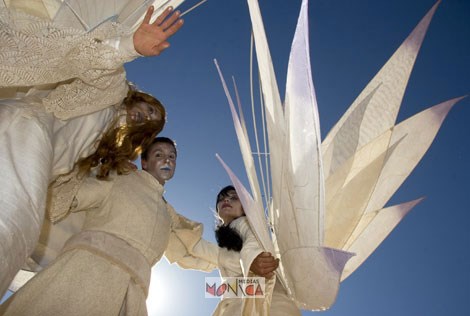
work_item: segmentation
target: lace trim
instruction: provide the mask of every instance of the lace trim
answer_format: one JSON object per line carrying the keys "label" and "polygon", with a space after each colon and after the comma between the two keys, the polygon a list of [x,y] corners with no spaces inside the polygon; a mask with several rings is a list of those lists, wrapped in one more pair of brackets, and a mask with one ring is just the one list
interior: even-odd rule
{"label": "lace trim", "polygon": [[137,57],[129,52],[120,51],[102,42],[106,40],[118,38],[131,34],[128,29],[117,23],[107,22],[88,34],[80,30],[61,27],[35,17],[17,11],[0,8],[0,87],[27,86],[55,83],[60,85],[42,102],[46,110],[53,113],[62,120],[94,112],[120,102],[126,96],[128,88],[125,79],[125,72],[122,66],[125,62],[130,61]]}

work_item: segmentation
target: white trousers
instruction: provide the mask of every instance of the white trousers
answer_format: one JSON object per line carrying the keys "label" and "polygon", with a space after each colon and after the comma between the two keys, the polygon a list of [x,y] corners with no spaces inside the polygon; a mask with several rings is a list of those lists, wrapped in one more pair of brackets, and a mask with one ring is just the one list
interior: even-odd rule
{"label": "white trousers", "polygon": [[44,217],[47,190],[50,179],[53,155],[52,146],[52,115],[44,113],[37,115],[31,112],[31,108],[17,100],[0,100],[0,231],[0,298],[5,293],[12,280],[36,246]]}

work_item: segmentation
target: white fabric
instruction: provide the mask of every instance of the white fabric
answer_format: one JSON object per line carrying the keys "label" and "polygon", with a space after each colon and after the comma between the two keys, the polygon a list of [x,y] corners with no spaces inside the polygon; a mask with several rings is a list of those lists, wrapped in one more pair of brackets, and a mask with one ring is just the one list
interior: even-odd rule
{"label": "white fabric", "polygon": [[325,174],[326,178],[345,161],[354,155],[355,151],[380,135],[394,125],[408,81],[410,74],[430,22],[439,3],[438,1],[377,74],[363,90],[346,112],[330,131],[322,144]]}
{"label": "white fabric", "polygon": [[[16,273],[35,247],[43,221],[48,183],[60,174],[69,172],[77,160],[92,153],[97,140],[116,115],[116,102],[119,106],[128,89],[122,64],[138,56],[133,47],[131,37],[116,25],[107,25],[91,35],[71,29],[62,30],[46,21],[15,11],[8,11],[0,6],[0,20],[3,24],[0,33],[1,50],[5,50],[5,54],[0,54],[0,96],[22,97],[22,100],[2,100],[0,106],[1,115],[0,136],[2,176],[0,182],[1,199],[0,204],[0,297],[4,293]],[[100,43],[95,38],[110,39],[107,44]],[[113,40],[122,52],[112,47]],[[46,36],[53,32],[55,36]],[[126,36],[122,40],[117,36]],[[2,87],[10,87],[7,91]],[[6,4],[17,3],[13,1]]]}
{"label": "white fabric", "polygon": [[[447,113],[459,98],[448,101],[427,110],[395,126],[395,121],[412,68],[432,17],[440,1],[436,3],[387,63],[361,93],[323,142],[321,156],[319,152],[319,137],[318,114],[310,71],[307,16],[307,0],[303,0],[289,63],[285,108],[283,112],[263,24],[257,0],[248,0],[266,112],[266,122],[269,139],[272,192],[272,202],[266,204],[272,224],[274,247],[281,255],[280,278],[299,306],[305,309],[324,309],[333,304],[339,283],[358,268],[419,200],[384,209],[384,205],[403,182],[428,149]],[[253,199],[235,175],[224,165],[235,187],[240,191],[242,204],[258,206],[259,188],[252,185],[258,183],[251,159],[245,156],[250,154],[249,140],[228,96],[234,121],[252,192]],[[255,222],[247,212],[248,218],[258,239],[262,240],[266,227],[258,218]],[[357,251],[357,257],[349,261],[351,254],[347,251]]]}
{"label": "white fabric", "polygon": [[[67,5],[64,4],[65,0],[3,0],[5,4],[8,8],[14,8],[35,16],[69,27],[72,27],[86,31],[92,30],[107,20],[115,21],[128,27],[132,30],[136,30],[138,26],[142,22],[145,11],[151,4],[155,8],[153,16],[154,18],[159,15],[169,6],[175,8],[181,4],[184,0],[102,0],[98,1],[94,0],[67,0]],[[0,6],[4,5],[0,1]]]}
{"label": "white fabric", "polygon": [[15,11],[10,11],[0,8],[0,22],[2,26],[0,30],[0,87],[21,87],[28,88],[42,86],[47,84],[51,91],[42,97],[41,102],[45,109],[61,119],[68,119],[95,112],[121,102],[127,94],[128,88],[125,78],[124,63],[139,57],[135,50],[121,52],[103,42],[107,40],[114,40],[123,36],[130,36],[129,31],[117,24],[106,23],[91,33],[87,33],[70,28],[63,28],[38,18]]}
{"label": "white fabric", "polygon": [[40,105],[35,107],[32,103],[24,102],[32,99],[0,101],[0,149],[0,164],[2,168],[2,177],[0,177],[0,189],[2,198],[0,202],[0,232],[2,242],[0,248],[1,274],[0,290],[2,294],[17,271],[35,247],[43,221],[48,185],[59,174],[69,172],[78,159],[86,156],[95,150],[94,146],[102,132],[113,119],[116,113],[113,107],[68,121],[57,120],[52,113],[45,113]]}
{"label": "white fabric", "polygon": [[[242,315],[251,316],[260,316],[264,315],[279,316],[300,316],[300,311],[296,306],[293,300],[290,299],[282,285],[274,278],[266,281],[265,299],[256,299],[248,302],[249,299],[231,298],[223,298],[219,303],[214,311],[213,316],[238,316]],[[259,242],[253,232],[247,218],[243,216],[231,222],[230,227],[237,231],[242,239],[243,245],[240,255],[240,263],[244,272],[230,270],[223,267],[219,267],[221,278],[224,279],[228,277],[242,277],[255,276],[250,271],[250,267],[254,260],[263,250]]]}
{"label": "white fabric", "polygon": [[[286,94],[289,102],[284,113],[281,102],[259,7],[256,0],[248,0],[254,36],[262,90],[265,102],[267,131],[269,136],[269,141],[272,188],[272,203],[268,206],[273,225],[275,250],[280,256],[280,280],[285,284],[289,294],[301,308],[320,310],[327,308],[334,302],[339,286],[340,278],[344,265],[352,254],[340,250],[323,247],[324,185],[321,167],[319,125],[314,92],[309,68],[307,1],[303,1],[289,64],[289,74]],[[254,197],[250,197],[247,191],[227,166],[223,163],[240,197],[256,236],[266,250],[272,249],[272,242],[266,241],[267,222],[260,217],[263,213],[262,203],[258,196],[257,181],[249,180]],[[249,179],[257,176],[252,167],[252,159],[245,156],[250,154],[249,143],[234,110],[234,105],[230,104]],[[306,137],[310,139],[306,148],[299,149],[296,141],[303,141]]]}
{"label": "white fabric", "polygon": [[62,174],[70,172],[73,168],[75,162],[80,158],[86,157],[95,151],[97,143],[102,134],[109,126],[113,121],[119,111],[116,107],[109,107],[103,110],[75,118],[66,121],[54,119],[54,137],[52,179]]}
{"label": "white fabric", "polygon": [[0,102],[0,164],[2,171],[0,178],[0,188],[1,192],[0,209],[0,296],[4,293],[18,270],[33,250],[37,241],[44,216],[47,188],[50,178],[50,173],[52,162],[52,114],[37,113],[33,118],[29,116],[35,112],[23,107],[29,105],[17,100],[5,100]]}

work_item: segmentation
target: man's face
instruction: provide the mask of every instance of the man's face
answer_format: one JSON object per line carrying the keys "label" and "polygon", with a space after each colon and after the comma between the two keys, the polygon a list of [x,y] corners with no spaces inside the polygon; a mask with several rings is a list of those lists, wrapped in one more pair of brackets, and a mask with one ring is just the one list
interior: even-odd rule
{"label": "man's face", "polygon": [[165,182],[171,179],[174,175],[175,170],[176,166],[176,156],[177,156],[175,148],[171,144],[162,142],[158,142],[153,144],[148,153],[146,160],[142,159],[142,168],[145,170],[158,180],[161,185],[164,185]]}

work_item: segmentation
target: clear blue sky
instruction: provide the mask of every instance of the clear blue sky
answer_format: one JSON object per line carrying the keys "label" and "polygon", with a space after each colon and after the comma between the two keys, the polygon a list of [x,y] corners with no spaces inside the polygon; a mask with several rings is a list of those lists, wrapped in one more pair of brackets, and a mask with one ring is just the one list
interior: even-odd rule
{"label": "clear blue sky", "polygon": [[[468,164],[470,160],[470,99],[464,99],[451,111],[432,146],[419,165],[390,202],[394,204],[404,202],[423,196],[428,197],[413,210],[364,264],[342,284],[336,303],[325,315],[362,315],[467,315],[470,289],[470,209],[468,205],[470,170]],[[167,106],[168,122],[162,135],[175,139],[178,145],[178,164],[175,178],[166,185],[166,198],[181,214],[205,224],[205,238],[213,242],[214,221],[212,213],[215,197],[220,188],[228,184],[230,180],[214,156],[218,152],[243,180],[244,170],[227,102],[213,64],[213,58],[217,58],[227,78],[232,74],[236,77],[245,111],[249,112],[249,56],[250,24],[246,0],[210,0],[185,17],[185,26],[171,41],[171,47],[162,56],[136,60],[126,66],[129,79],[161,100]],[[327,133],[369,81],[432,6],[434,0],[311,0],[309,9],[311,58],[323,137]],[[400,121],[432,105],[470,92],[470,0],[443,0],[434,17],[412,73],[398,119]],[[154,284],[149,297],[149,315],[179,316],[184,315],[210,315],[218,301],[204,298],[204,277],[219,275],[182,270],[163,261],[154,268]],[[288,55],[301,0],[259,0],[280,89],[284,93]],[[196,0],[187,0],[182,9],[189,8]],[[314,315],[305,310],[302,315]]]}
{"label": "clear blue sky", "polygon": [[[467,315],[470,289],[470,209],[468,205],[470,169],[470,146],[468,138],[470,134],[470,99],[464,99],[451,111],[432,146],[418,166],[389,203],[396,204],[424,196],[428,197],[413,210],[364,264],[342,284],[336,303],[325,315]],[[215,158],[217,152],[244,179],[244,170],[228,106],[212,60],[217,58],[226,76],[236,76],[246,114],[249,106],[249,50],[250,26],[247,4],[242,0],[209,1],[185,17],[185,26],[171,41],[171,47],[162,56],[134,61],[127,66],[128,78],[163,101],[168,111],[168,122],[162,135],[174,138],[178,145],[178,165],[175,178],[167,184],[166,198],[185,216],[205,223],[205,238],[213,242],[213,210],[215,196],[219,189],[229,183],[229,179]],[[434,0],[376,0],[311,0],[309,9],[311,54],[314,80],[319,106],[322,135],[326,134],[369,81],[432,6]],[[470,92],[470,2],[466,0],[443,0],[434,17],[410,79],[398,119],[400,121],[430,106]],[[161,315],[210,315],[218,300],[204,298],[204,277],[218,275],[178,269],[162,261],[156,268],[153,277],[158,285],[150,294],[150,315],[156,311]],[[259,0],[280,89],[283,96],[288,56],[301,0]],[[194,2],[187,0],[183,7],[187,8]],[[304,311],[303,316],[314,313]]]}

